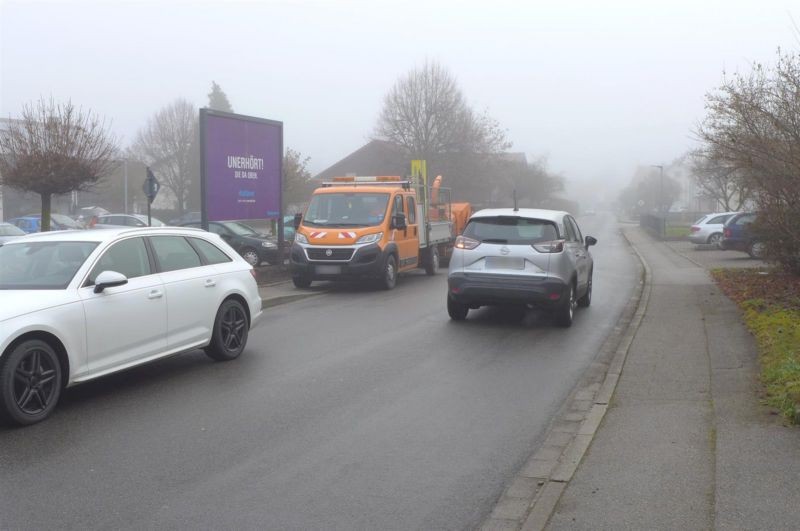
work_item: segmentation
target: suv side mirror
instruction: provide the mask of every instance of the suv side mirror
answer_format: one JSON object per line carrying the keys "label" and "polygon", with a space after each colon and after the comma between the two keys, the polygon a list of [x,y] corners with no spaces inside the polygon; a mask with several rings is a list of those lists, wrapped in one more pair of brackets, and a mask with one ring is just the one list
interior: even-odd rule
{"label": "suv side mirror", "polygon": [[293,225],[296,231],[300,226],[302,221],[302,213],[295,213],[293,221]]}
{"label": "suv side mirror", "polygon": [[124,285],[128,283],[128,279],[123,274],[113,271],[102,271],[97,277],[95,281],[94,293],[102,293],[106,288]]}
{"label": "suv side mirror", "polygon": [[391,228],[400,230],[404,230],[407,226],[406,222],[406,218],[404,213],[399,213],[392,216]]}
{"label": "suv side mirror", "polygon": [[597,239],[591,236],[586,236],[585,239],[585,245],[587,248],[589,247],[597,244]]}

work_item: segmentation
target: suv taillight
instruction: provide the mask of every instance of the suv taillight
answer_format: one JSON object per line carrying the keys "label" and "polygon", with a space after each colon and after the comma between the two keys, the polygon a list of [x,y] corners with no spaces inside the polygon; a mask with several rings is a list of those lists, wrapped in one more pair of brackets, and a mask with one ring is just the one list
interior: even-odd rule
{"label": "suv taillight", "polygon": [[565,240],[552,240],[554,241],[541,242],[533,244],[532,243],[532,247],[539,252],[544,253],[555,253],[562,252],[564,247]]}
{"label": "suv taillight", "polygon": [[467,237],[462,236],[458,236],[455,241],[455,248],[460,249],[470,250],[475,248],[480,245],[481,242]]}

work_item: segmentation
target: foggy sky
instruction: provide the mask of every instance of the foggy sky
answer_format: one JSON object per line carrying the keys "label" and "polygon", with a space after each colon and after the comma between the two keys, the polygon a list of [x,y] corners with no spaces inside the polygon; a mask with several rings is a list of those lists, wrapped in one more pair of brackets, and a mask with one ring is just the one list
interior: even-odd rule
{"label": "foggy sky", "polygon": [[627,182],[636,164],[657,164],[671,161],[693,145],[691,131],[703,114],[703,94],[721,82],[722,72],[746,68],[751,61],[772,62],[777,47],[800,48],[791,17],[800,22],[800,4],[785,1],[553,2],[463,2],[395,1],[277,2],[0,2],[0,115],[15,117],[23,104],[44,95],[92,108],[113,122],[113,129],[127,146],[150,115],[179,96],[204,107],[212,78],[223,87],[236,112],[284,121],[285,144],[311,157],[311,170],[318,172],[368,141],[384,96],[398,76],[429,59],[440,61],[454,73],[472,106],[489,111],[507,130],[515,151],[548,156],[550,168],[574,182],[608,180]]}

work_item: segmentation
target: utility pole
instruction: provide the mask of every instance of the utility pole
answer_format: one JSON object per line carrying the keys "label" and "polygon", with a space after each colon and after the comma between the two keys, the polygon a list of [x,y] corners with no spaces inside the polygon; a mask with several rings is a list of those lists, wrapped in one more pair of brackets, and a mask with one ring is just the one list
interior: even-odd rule
{"label": "utility pole", "polygon": [[124,213],[127,214],[129,213],[128,202],[128,178],[127,157],[123,161],[124,185]]}
{"label": "utility pole", "polygon": [[660,172],[660,176],[659,199],[659,207],[658,211],[662,214],[664,213],[664,187],[663,189],[664,182],[664,178],[663,165],[650,165],[655,168],[659,168]]}

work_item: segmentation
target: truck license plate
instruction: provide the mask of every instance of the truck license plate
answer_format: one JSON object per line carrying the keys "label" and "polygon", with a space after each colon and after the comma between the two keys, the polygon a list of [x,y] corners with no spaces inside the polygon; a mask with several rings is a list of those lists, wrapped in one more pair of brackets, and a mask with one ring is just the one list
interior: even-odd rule
{"label": "truck license plate", "polygon": [[335,265],[317,265],[315,269],[316,273],[322,275],[334,275],[341,274],[341,266]]}

